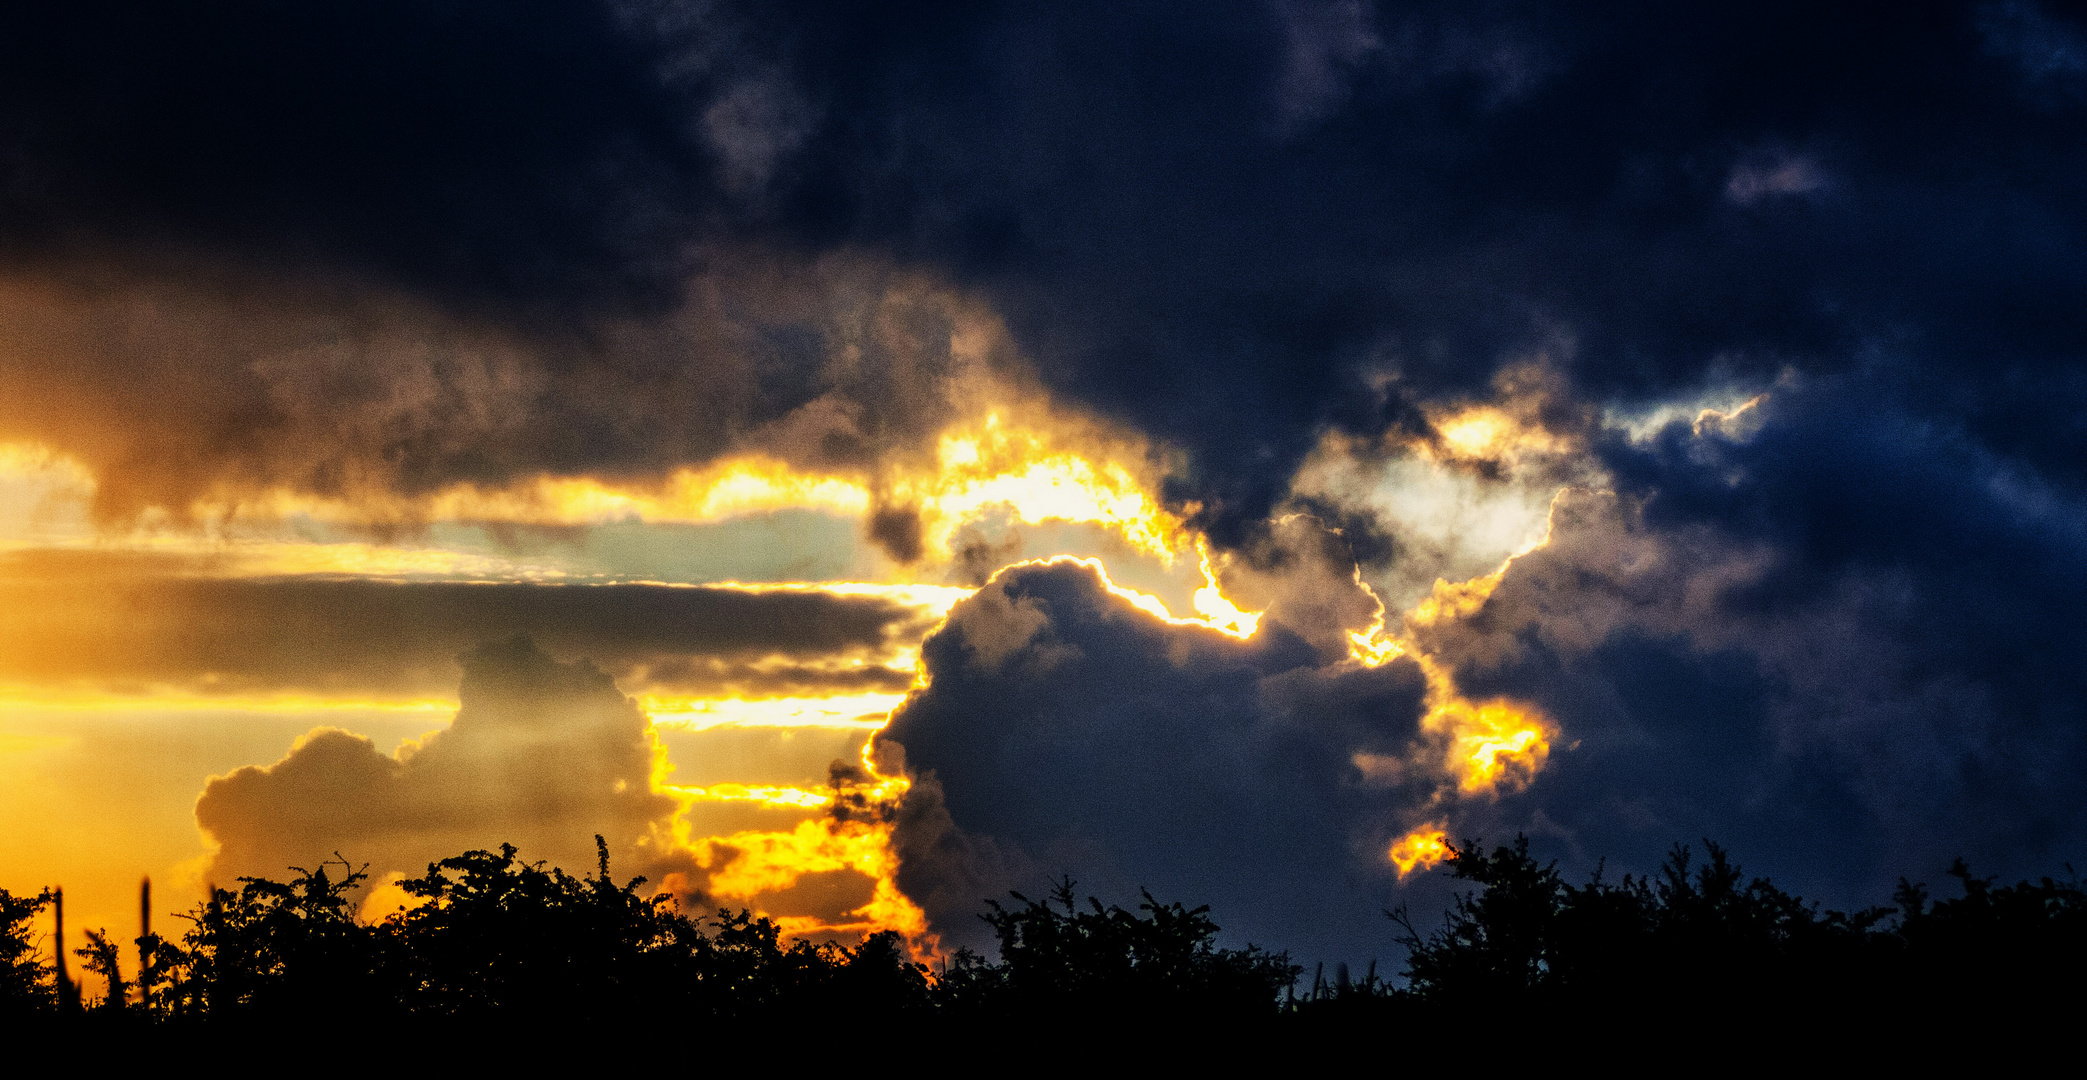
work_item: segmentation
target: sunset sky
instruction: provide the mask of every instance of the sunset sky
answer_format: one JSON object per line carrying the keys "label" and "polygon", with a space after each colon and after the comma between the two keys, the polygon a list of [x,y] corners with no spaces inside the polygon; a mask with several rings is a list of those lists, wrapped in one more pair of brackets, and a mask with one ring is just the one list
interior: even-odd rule
{"label": "sunset sky", "polygon": [[370,870],[364,913],[388,913],[429,860],[510,840],[526,858],[590,869],[594,840],[691,909],[753,907],[814,938],[896,928],[924,959],[989,942],[982,901],[1069,875],[1104,900],[1207,903],[1227,935],[1315,961],[1398,959],[1386,907],[1444,904],[1443,841],[1523,835],[1570,874],[1647,872],[1674,843],[1720,842],[1751,871],[1832,907],[1883,902],[1900,875],[1936,882],[1956,854],[1985,874],[2045,874],[2087,854],[2087,13],[2057,3],[1664,5],[1272,0],[1225,5],[740,3],[733,0],[81,3],[0,12],[0,888],[66,887],[69,924],[132,932],[141,875],[173,912],[214,884],[339,857]]}

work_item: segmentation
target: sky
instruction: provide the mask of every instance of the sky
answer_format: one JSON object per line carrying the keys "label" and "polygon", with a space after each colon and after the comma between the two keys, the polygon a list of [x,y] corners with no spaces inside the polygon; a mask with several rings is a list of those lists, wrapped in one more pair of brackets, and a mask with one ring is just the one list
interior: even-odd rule
{"label": "sky", "polygon": [[431,859],[501,844],[577,872],[604,836],[616,865],[696,911],[750,907],[811,938],[897,929],[922,959],[991,945],[983,901],[1069,877],[1105,901],[1206,903],[1227,937],[1329,962],[1400,958],[1386,908],[1441,909],[1445,844],[1523,836],[1571,876],[1654,871],[1674,844],[1720,843],[1749,870],[1831,908],[1864,908],[1964,857],[1980,874],[2038,876],[2087,858],[2087,206],[2087,9],[2054,3],[1661,5],[1271,0],[1224,5],[506,0],[312,2],[83,0],[0,11],[0,888],[66,887],[71,926],[129,927],[141,875],[170,912],[211,886],[341,859],[370,872],[362,912],[381,918]]}

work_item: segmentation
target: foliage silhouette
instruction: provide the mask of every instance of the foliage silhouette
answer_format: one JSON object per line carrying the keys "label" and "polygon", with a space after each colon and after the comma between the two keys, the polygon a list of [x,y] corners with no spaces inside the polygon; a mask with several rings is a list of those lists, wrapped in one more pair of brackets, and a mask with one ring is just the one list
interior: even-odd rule
{"label": "foliage silhouette", "polygon": [[178,945],[150,933],[141,938],[141,951],[149,957],[139,975],[146,1011],[165,1018],[281,1023],[320,1012],[351,1016],[366,1013],[383,1000],[384,942],[375,929],[357,922],[351,895],[368,877],[341,860],[338,880],[323,865],[285,883],[243,876],[239,890],[213,889],[208,899],[185,917],[192,924]]}
{"label": "foliage silhouette", "polygon": [[[1953,866],[1962,896],[1933,902],[1924,886],[1901,881],[1893,908],[1825,913],[1741,869],[1713,843],[1701,860],[1677,845],[1657,874],[1574,885],[1530,855],[1526,837],[1488,851],[1475,841],[1452,847],[1447,869],[1473,887],[1426,933],[1403,910],[1393,912],[1409,954],[1402,985],[1321,965],[1300,996],[1297,965],[1255,946],[1220,948],[1209,911],[1145,897],[1135,912],[1076,897],[1072,881],[1062,881],[1043,899],[986,904],[998,958],[961,951],[931,973],[896,933],[875,933],[853,947],[791,939],[769,918],[724,910],[700,920],[610,874],[607,846],[597,838],[598,867],[585,878],[519,859],[512,845],[445,858],[401,885],[418,903],[372,923],[358,919],[354,899],[368,875],[338,858],[283,882],[243,877],[237,890],[213,889],[177,941],[143,933],[134,977],[126,983],[115,941],[95,930],[78,953],[109,989],[94,1009],[56,1018],[112,1030],[311,1032],[355,1021],[388,1031],[520,1023],[597,1031],[607,1024],[724,1022],[719,1031],[783,1030],[816,1015],[950,1033],[1124,1031],[1146,1036],[1215,1024],[1228,1036],[1371,1037],[1395,1029],[1423,1031],[1473,1015],[1514,1017],[1518,1026],[1758,1021],[1763,1030],[1841,1024],[1858,1015],[1943,1019],[2002,1005],[2017,1011],[2080,1001],[2078,974],[2087,955],[2087,896],[2076,879],[2001,886]],[[0,894],[0,1018],[49,1020],[58,1004],[55,964],[38,954],[32,922],[56,897]]]}
{"label": "foliage silhouette", "polygon": [[53,976],[52,967],[40,958],[35,944],[33,920],[52,900],[48,888],[32,896],[17,896],[0,888],[0,1019],[10,1019],[48,1012],[56,1007],[56,993],[49,981]]}
{"label": "foliage silhouette", "polygon": [[1482,891],[1458,898],[1441,930],[1422,936],[1403,911],[1392,913],[1404,930],[1410,992],[1435,1000],[1515,1000],[1534,996],[1560,1000],[1656,998],[1684,990],[1698,999],[1743,997],[1805,969],[1846,973],[1859,969],[1868,931],[1888,914],[1882,908],[1848,915],[1818,911],[1763,879],[1747,879],[1721,848],[1706,842],[1707,859],[1697,866],[1688,848],[1676,845],[1657,876],[1604,882],[1599,871],[1584,887],[1567,885],[1552,865],[1540,865],[1529,856],[1526,837],[1484,854],[1476,841],[1451,849],[1449,864],[1456,878],[1477,883]]}
{"label": "foliage silhouette", "polygon": [[1282,953],[1271,954],[1251,945],[1235,950],[1215,946],[1218,929],[1204,906],[1189,910],[1179,903],[1161,904],[1145,891],[1138,914],[1088,898],[1088,910],[1081,910],[1069,877],[1040,902],[1012,893],[1021,906],[1011,910],[991,901],[983,918],[995,929],[1002,961],[996,964],[961,950],[937,980],[937,1001],[960,1012],[1080,1013],[1093,1018],[1160,1011],[1217,1019],[1271,1013],[1277,996],[1301,971]]}
{"label": "foliage silhouette", "polygon": [[2082,998],[2077,974],[2087,959],[2087,896],[2076,879],[2000,887],[1971,875],[1960,859],[1952,870],[1965,895],[1929,906],[1925,887],[1901,881],[1894,907],[1847,913],[1821,910],[1759,878],[1748,878],[1720,847],[1706,841],[1704,861],[1677,844],[1657,874],[1607,883],[1599,870],[1587,884],[1575,887],[1529,855],[1526,837],[1512,844],[1486,851],[1474,840],[1453,848],[1447,864],[1456,878],[1480,887],[1458,899],[1438,929],[1422,934],[1404,909],[1392,913],[1409,953],[1406,988],[1377,995],[1387,1007],[1447,1010],[1515,1008],[1563,1029],[1597,1018],[1635,1017],[1636,1021],[1754,1023],[1766,1030],[1849,1036],[1854,1021],[1896,1027],[2006,1012],[2017,1026],[2023,1016]]}
{"label": "foliage silhouette", "polygon": [[88,941],[88,945],[74,951],[84,960],[86,969],[102,978],[106,989],[105,996],[95,1005],[97,1009],[108,1012],[122,1012],[128,1003],[128,988],[121,971],[118,942],[110,940],[104,930],[90,928],[83,931]]}

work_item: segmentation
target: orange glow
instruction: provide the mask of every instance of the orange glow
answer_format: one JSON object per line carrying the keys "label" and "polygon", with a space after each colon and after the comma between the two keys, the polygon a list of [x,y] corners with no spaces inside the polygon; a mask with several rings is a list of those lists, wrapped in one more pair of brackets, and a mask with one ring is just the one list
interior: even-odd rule
{"label": "orange glow", "polygon": [[[1569,448],[1567,442],[1537,424],[1528,422],[1496,406],[1477,405],[1448,410],[1430,409],[1427,413],[1438,437],[1440,454],[1451,460],[1495,462],[1512,465],[1524,460],[1566,452]],[[1422,445],[1415,448],[1432,455],[1437,452],[1435,448]]]}
{"label": "orange glow", "polygon": [[80,500],[91,498],[97,487],[92,471],[75,458],[55,451],[39,443],[9,442],[0,444],[0,484],[17,485],[29,489],[38,497]]}
{"label": "orange glow", "polygon": [[[894,930],[904,938],[916,959],[926,961],[940,954],[939,938],[929,930],[925,913],[897,887],[898,858],[892,847],[889,813],[878,813],[868,819],[823,817],[801,821],[790,831],[746,831],[700,840],[691,845],[699,865],[709,872],[705,890],[719,899],[744,903],[758,911],[761,896],[787,890],[806,874],[854,871],[874,882],[870,901],[831,920],[809,915],[775,917],[775,922],[787,934],[807,938]],[[874,785],[863,791],[871,805],[892,809],[908,786],[903,778],[876,776]],[[819,796],[830,805],[832,795]]]}
{"label": "orange glow", "polygon": [[1467,795],[1525,788],[1547,761],[1552,731],[1546,719],[1534,708],[1499,698],[1476,704],[1456,693],[1451,675],[1429,657],[1416,655],[1428,683],[1427,708],[1420,729],[1441,739],[1446,747],[1444,766],[1457,781],[1459,790]]}
{"label": "orange glow", "polygon": [[462,482],[415,500],[385,492],[359,492],[354,499],[326,498],[278,489],[262,493],[237,493],[200,501],[190,508],[192,516],[202,521],[225,521],[235,517],[286,518],[302,515],[318,521],[353,524],[375,521],[440,521],[573,526],[629,522],[699,524],[786,508],[822,509],[853,516],[866,512],[870,501],[866,487],[847,478],[796,473],[787,463],[763,456],[741,456],[700,467],[684,467],[657,481],[612,482],[592,477],[538,475],[496,489]]}
{"label": "orange glow", "polygon": [[1430,595],[1422,600],[1405,617],[1407,625],[1419,627],[1467,618],[1478,611],[1503,579],[1508,565],[1504,563],[1501,568],[1486,575],[1455,583],[1437,579]]}
{"label": "orange glow", "polygon": [[408,892],[401,883],[405,878],[404,872],[392,872],[369,888],[357,910],[357,917],[367,923],[373,923],[425,905],[429,899]]}
{"label": "orange glow", "polygon": [[1707,407],[1700,410],[1691,424],[1691,433],[1701,439],[1710,430],[1729,437],[1742,437],[1757,429],[1763,421],[1760,413],[1755,410],[1771,396],[1764,392],[1725,410]]}
{"label": "orange glow", "polygon": [[73,712],[104,714],[128,712],[170,713],[191,712],[232,712],[298,715],[328,712],[418,714],[445,719],[458,708],[454,699],[334,697],[296,693],[262,694],[209,694],[192,688],[152,684],[123,695],[96,688],[77,689],[0,685],[0,711]]}
{"label": "orange glow", "polygon": [[647,695],[638,698],[639,704],[658,726],[698,730],[722,726],[759,727],[844,727],[873,729],[883,727],[889,712],[904,700],[904,693],[867,693],[816,698],[810,697],[789,697],[758,699],[726,698],[672,698]]}
{"label": "orange glow", "polygon": [[900,502],[917,503],[928,518],[930,547],[946,557],[950,535],[958,525],[996,507],[1006,509],[1018,523],[1035,524],[1051,520],[1096,524],[1118,532],[1133,548],[1170,566],[1182,545],[1182,523],[1146,493],[1146,486],[1123,465],[1052,447],[1042,434],[1004,425],[998,413],[991,413],[977,430],[943,436],[938,451],[938,471],[894,484],[893,497]]}
{"label": "orange glow", "polygon": [[[800,820],[790,831],[748,831],[706,838],[680,837],[710,876],[703,889],[718,898],[758,908],[762,897],[788,889],[806,874],[853,870],[870,878],[875,885],[871,900],[835,921],[809,916],[786,916],[775,919],[786,932],[803,937],[894,930],[902,934],[919,960],[935,957],[940,944],[928,929],[925,914],[896,887],[897,859],[891,847],[891,817],[910,784],[903,776],[886,776],[876,771],[865,743],[863,765],[869,782],[846,788],[851,813]],[[1100,559],[1065,556],[1022,562],[1015,566],[1076,563],[1094,573],[1105,590],[1169,625],[1206,627],[1243,639],[1252,633],[1259,616],[1238,610],[1219,590],[1208,554],[1198,544],[1207,584],[1199,598],[1203,618],[1176,618],[1158,598],[1114,583]],[[746,715],[774,709],[777,716],[804,716],[808,706],[823,708],[830,724],[857,708],[885,703],[886,716],[857,713],[860,726],[880,728],[903,695],[862,695],[837,708],[806,699],[779,699],[770,702],[720,701],[702,703],[702,708],[658,715],[660,723],[702,725],[705,714],[717,717],[710,723],[744,723]],[[699,801],[744,801],[779,810],[833,810],[840,792],[716,783],[706,788],[674,787],[661,769],[656,775],[655,786],[684,800],[684,807]],[[925,671],[918,671],[916,685],[925,685]]]}
{"label": "orange glow", "polygon": [[[1501,698],[1474,704],[1456,691],[1452,674],[1429,656],[1393,643],[1386,643],[1419,663],[1427,688],[1420,728],[1444,748],[1440,766],[1456,782],[1458,790],[1466,794],[1488,794],[1525,788],[1547,761],[1552,735],[1551,725],[1537,709]],[[1368,655],[1357,654],[1355,658],[1369,665]]]}
{"label": "orange glow", "polygon": [[1257,628],[1260,614],[1242,611],[1222,594],[1216,575],[1213,570],[1207,545],[1200,537],[1196,542],[1201,572],[1206,583],[1193,594],[1193,605],[1209,624],[1232,636],[1243,639],[1251,637]]}
{"label": "orange glow", "polygon": [[[361,491],[350,497],[322,497],[281,489],[229,492],[198,501],[187,509],[191,519],[207,523],[304,517],[325,523],[446,522],[579,526],[626,522],[703,524],[785,509],[813,509],[850,517],[864,517],[877,501],[866,477],[800,472],[786,462],[757,454],[679,469],[656,481],[540,475],[497,487],[461,483],[415,499],[383,491]],[[950,538],[964,525],[997,510],[1026,525],[1054,521],[1097,525],[1120,535],[1133,549],[1169,567],[1188,544],[1181,521],[1147,493],[1151,485],[1122,464],[1056,445],[1046,433],[1006,425],[996,411],[976,426],[943,435],[932,469],[895,471],[881,482],[882,502],[920,510],[928,553],[939,560],[950,557]]]}
{"label": "orange glow", "polygon": [[777,785],[746,785],[734,783],[722,783],[704,787],[673,787],[668,789],[693,801],[736,802],[752,802],[771,809],[823,809],[832,803],[831,793]]}
{"label": "orange glow", "polygon": [[[866,782],[818,790],[777,785],[712,784],[706,787],[676,786],[667,780],[671,770],[662,751],[654,758],[653,787],[682,801],[683,812],[673,823],[674,844],[691,852],[708,877],[701,888],[716,899],[741,903],[761,913],[761,897],[791,888],[806,874],[853,871],[870,879],[874,887],[869,901],[834,920],[802,915],[771,916],[783,933],[808,939],[864,935],[889,929],[902,935],[915,958],[925,962],[939,955],[939,939],[929,930],[925,913],[897,887],[898,859],[891,846],[892,818],[910,783],[905,777],[877,773],[865,742],[861,762]],[[750,802],[774,810],[827,811],[820,816],[801,820],[790,830],[747,830],[721,836],[691,837],[685,811],[697,802]],[[845,794],[850,813],[832,813]]]}
{"label": "orange glow", "polygon": [[1433,823],[1414,830],[1393,843],[1388,850],[1388,857],[1397,869],[1398,877],[1402,880],[1417,870],[1424,871],[1432,868],[1448,857],[1450,852],[1445,823]]}
{"label": "orange glow", "polygon": [[1419,727],[1444,749],[1440,765],[1462,794],[1492,794],[1524,788],[1545,765],[1555,729],[1535,707],[1500,698],[1474,703],[1457,692],[1453,672],[1420,647],[1412,631],[1476,615],[1502,581],[1515,560],[1550,543],[1551,529],[1548,520],[1542,537],[1511,555],[1493,572],[1461,582],[1436,581],[1432,592],[1403,617],[1405,632],[1395,638],[1387,632],[1380,602],[1378,615],[1367,629],[1350,633],[1352,659],[1371,668],[1407,655],[1419,665],[1426,683],[1425,711]]}
{"label": "orange glow", "polygon": [[[1135,441],[1105,439],[1084,427],[1041,414],[1033,426],[1015,425],[994,411],[942,434],[932,464],[919,468],[892,461],[876,474],[808,472],[766,454],[737,455],[650,479],[538,474],[495,486],[460,482],[421,496],[352,485],[346,494],[320,495],[279,487],[258,490],[226,486],[183,507],[149,511],[133,522],[128,535],[96,534],[81,521],[68,541],[158,550],[238,554],[238,573],[257,575],[313,573],[470,576],[562,576],[554,566],[516,567],[510,560],[442,551],[348,543],[268,542],[254,533],[297,519],[338,527],[444,523],[578,527],[623,523],[708,524],[786,509],[806,509],[859,519],[880,505],[915,509],[921,515],[923,548],[933,563],[951,558],[951,540],[963,527],[999,514],[1016,525],[1058,522],[1096,526],[1120,536],[1131,549],[1169,568],[1195,544],[1179,516],[1160,505],[1148,457]],[[95,478],[79,463],[31,444],[0,445],[0,481],[15,479],[86,500],[95,491]]]}
{"label": "orange glow", "polygon": [[1206,577],[1209,583],[1195,595],[1202,618],[1176,617],[1159,597],[1117,584],[1110,576],[1101,559],[1057,554],[1051,557],[1026,560],[1003,568],[994,576],[1019,567],[1057,565],[1071,563],[1082,565],[1096,574],[1104,589],[1158,620],[1174,626],[1191,626],[1217,630],[1230,636],[1243,639],[1251,636],[1258,623],[1259,613],[1242,612],[1221,594],[1214,577]]}

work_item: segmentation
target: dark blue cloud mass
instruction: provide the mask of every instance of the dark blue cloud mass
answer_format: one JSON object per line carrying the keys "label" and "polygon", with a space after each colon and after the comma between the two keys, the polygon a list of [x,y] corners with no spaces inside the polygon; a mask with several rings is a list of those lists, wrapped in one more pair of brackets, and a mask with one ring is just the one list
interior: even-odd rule
{"label": "dark blue cloud mass", "polygon": [[1413,791],[1370,782],[1352,760],[1357,753],[1402,754],[1416,738],[1422,683],[1414,664],[1320,667],[1311,648],[1278,623],[1243,643],[1203,626],[1167,624],[1106,589],[1097,570],[1080,561],[1010,567],[957,609],[922,649],[931,685],[911,697],[877,738],[878,753],[919,777],[899,824],[900,882],[953,942],[978,945],[991,937],[975,914],[1012,887],[1040,897],[1055,879],[1068,874],[1093,894],[1130,905],[1146,887],[1162,900],[1193,898],[1241,940],[1274,941],[1320,955],[1372,947],[1389,957],[1393,929],[1382,915],[1393,877],[1383,849],[1402,831],[1398,813],[1413,801]]}
{"label": "dark blue cloud mass", "polygon": [[[373,275],[556,338],[586,326],[580,311],[679,304],[678,281],[749,241],[782,251],[866,250],[927,267],[992,299],[1051,387],[1193,451],[1178,487],[1226,535],[1266,511],[1323,423],[1376,431],[1431,395],[1476,387],[1513,355],[1546,348],[1592,396],[1647,399],[1721,375],[1843,369],[1880,350],[1974,383],[1948,406],[1992,427],[2079,356],[2083,158],[2079,12],[2039,5],[1594,5],[1269,2],[1184,14],[1145,5],[542,3],[160,5],[17,5],[0,25],[0,139],[6,144],[0,247],[9,260],[175,265],[200,258]],[[566,349],[557,362],[626,369],[635,359]],[[2079,477],[2071,454],[2045,440],[2038,459]],[[575,403],[599,426],[607,403]]]}

